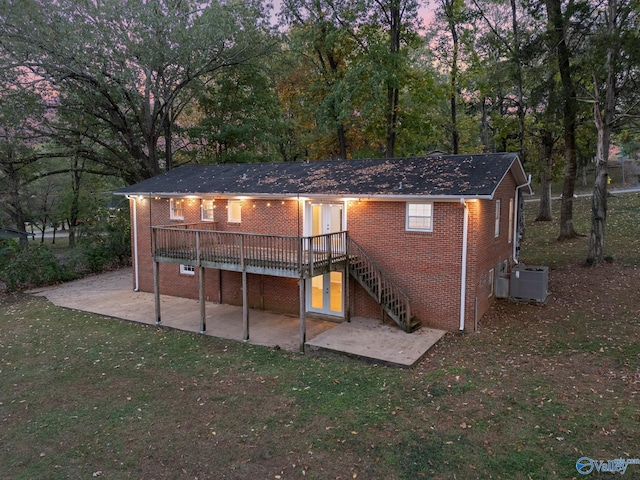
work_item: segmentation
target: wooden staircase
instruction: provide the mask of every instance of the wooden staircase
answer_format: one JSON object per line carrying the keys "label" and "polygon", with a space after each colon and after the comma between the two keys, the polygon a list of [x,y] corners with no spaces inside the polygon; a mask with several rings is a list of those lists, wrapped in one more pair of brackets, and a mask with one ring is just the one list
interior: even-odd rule
{"label": "wooden staircase", "polygon": [[369,258],[361,247],[352,239],[348,237],[349,272],[381,307],[384,312],[391,318],[404,330],[410,333],[420,328],[421,322],[415,317],[411,316],[410,306],[408,296]]}

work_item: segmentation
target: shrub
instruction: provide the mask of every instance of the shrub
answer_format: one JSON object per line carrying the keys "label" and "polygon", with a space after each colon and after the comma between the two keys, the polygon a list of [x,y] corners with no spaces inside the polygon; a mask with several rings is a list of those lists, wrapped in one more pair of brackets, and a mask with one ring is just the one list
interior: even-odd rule
{"label": "shrub", "polygon": [[25,247],[12,240],[0,240],[0,278],[6,285],[8,290],[12,291],[17,289],[30,288],[71,280],[75,277],[70,270],[60,264],[51,250],[47,245],[39,243],[30,243]]}
{"label": "shrub", "polygon": [[121,210],[113,210],[110,215],[104,215],[107,219],[90,226],[84,228],[77,241],[78,250],[74,261],[76,270],[97,273],[113,268],[129,265],[131,256],[130,231],[128,212]]}

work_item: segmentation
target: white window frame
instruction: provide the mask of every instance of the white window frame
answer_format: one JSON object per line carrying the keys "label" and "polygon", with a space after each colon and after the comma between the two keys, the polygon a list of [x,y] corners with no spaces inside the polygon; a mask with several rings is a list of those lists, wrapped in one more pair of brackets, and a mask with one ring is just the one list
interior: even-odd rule
{"label": "white window frame", "polygon": [[[228,223],[241,223],[242,211],[242,204],[241,200],[229,199],[227,207],[228,211]],[[237,213],[237,216],[234,214]]]}
{"label": "white window frame", "polygon": [[[433,217],[434,207],[433,202],[406,202],[406,210],[405,227],[407,231],[433,232]],[[425,226],[412,226],[412,220],[424,221],[428,224]],[[429,211],[424,212],[417,209],[417,207],[427,207]]]}
{"label": "white window frame", "polygon": [[491,298],[494,294],[495,275],[495,271],[492,267],[490,270],[489,268],[489,279],[488,277],[489,285],[489,291],[488,298]]}
{"label": "white window frame", "polygon": [[214,199],[201,199],[201,220],[207,222],[214,222]]}
{"label": "white window frame", "polygon": [[187,275],[195,275],[195,267],[191,265],[187,265],[181,264],[179,265],[180,269],[180,274]]}
{"label": "white window frame", "polygon": [[499,237],[500,233],[500,228],[501,206],[501,200],[497,199],[495,201],[495,228],[494,226],[495,234],[495,238]]}
{"label": "white window frame", "polygon": [[170,219],[179,220],[184,220],[184,199],[180,198],[170,198]]}

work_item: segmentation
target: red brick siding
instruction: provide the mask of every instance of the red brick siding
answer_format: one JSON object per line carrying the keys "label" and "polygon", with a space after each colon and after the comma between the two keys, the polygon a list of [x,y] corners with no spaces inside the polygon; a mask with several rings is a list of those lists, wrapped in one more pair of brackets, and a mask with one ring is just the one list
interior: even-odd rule
{"label": "red brick siding", "polygon": [[[433,210],[433,232],[418,232],[406,231],[406,202],[382,202],[366,201],[361,203],[354,202],[348,211],[348,229],[350,235],[392,279],[396,283],[409,294],[413,314],[419,318],[427,325],[452,330],[456,329],[459,322],[459,310],[462,239],[462,207],[460,203],[450,202],[435,202]],[[369,301],[355,300],[355,309],[363,308],[367,314],[373,314],[374,308],[379,315],[379,307]]]}
{"label": "red brick siding", "polygon": [[[258,200],[248,199],[242,201],[241,218],[241,223],[228,223],[227,199],[216,199],[214,218],[218,223],[218,228],[225,231],[275,235],[281,235],[296,236],[302,233],[302,209],[304,205],[296,200]],[[300,222],[296,221],[299,215]]]}
{"label": "red brick siding", "polygon": [[[460,202],[434,202],[432,232],[410,232],[405,229],[406,202],[382,202],[367,200],[347,204],[347,228],[350,236],[362,246],[369,255],[410,297],[412,311],[425,325],[450,330],[458,330],[460,318],[460,291],[464,208]],[[510,174],[499,188],[496,197],[502,199],[500,233],[497,239],[494,235],[494,201],[468,201],[469,216],[465,328],[473,328],[475,299],[477,295],[479,317],[486,311],[494,297],[489,298],[488,270],[495,267],[498,261],[511,260],[512,244],[507,241],[509,198],[514,198],[515,182]],[[227,199],[216,198],[214,217],[218,230],[282,235],[302,235],[304,204],[294,200],[243,200],[241,223],[228,223],[227,218]],[[139,270],[139,288],[144,291],[153,291],[153,269],[151,255],[150,225],[200,222],[200,199],[185,200],[183,220],[169,220],[169,199],[136,199]],[[299,313],[299,297],[298,280],[268,276],[248,275],[250,307],[295,314]],[[218,301],[220,276],[222,280],[222,303],[242,305],[241,274],[237,272],[221,272],[205,269],[205,297],[211,301]],[[194,298],[198,298],[198,275],[180,275],[178,264],[160,264],[160,293]],[[380,317],[380,308],[352,278],[350,285],[352,315]]]}
{"label": "red brick siding", "polygon": [[[281,235],[297,235],[298,223],[296,219],[298,212],[298,202],[290,200],[281,201],[244,200],[242,210],[242,223],[236,224],[227,222],[227,199],[216,199],[214,215],[218,230],[248,232]],[[138,228],[139,290],[150,292],[154,291],[151,249],[150,225],[161,225],[200,222],[200,199],[186,199],[184,207],[184,220],[170,220],[170,199],[135,199]],[[283,278],[248,274],[249,307],[295,314],[299,312],[299,292],[297,279]],[[188,298],[197,299],[199,294],[197,268],[194,275],[180,274],[179,265],[170,263],[160,263],[160,293]],[[222,302],[234,305],[242,305],[241,273],[222,271]],[[220,272],[213,269],[205,269],[205,299],[218,302]],[[261,211],[267,212],[266,217],[256,214]],[[131,210],[133,215],[133,204]]]}
{"label": "red brick siding", "polygon": [[[514,213],[517,206],[515,202],[515,192],[516,184],[512,175],[508,174],[497,190],[494,200],[483,200],[468,203],[470,215],[468,270],[468,286],[466,302],[465,330],[472,330],[474,326],[475,314],[475,302],[476,296],[478,301],[477,319],[481,318],[495,299],[495,292],[490,298],[489,270],[494,268],[494,287],[497,274],[497,264],[506,261],[509,267],[513,264],[513,237],[509,243],[509,200],[514,198]],[[495,199],[501,200],[499,236],[495,237]]]}

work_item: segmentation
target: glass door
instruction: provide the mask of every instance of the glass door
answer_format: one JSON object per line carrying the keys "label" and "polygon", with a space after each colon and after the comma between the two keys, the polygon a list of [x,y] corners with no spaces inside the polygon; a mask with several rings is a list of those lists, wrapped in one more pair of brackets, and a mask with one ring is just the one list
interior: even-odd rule
{"label": "glass door", "polygon": [[[307,310],[314,312],[337,316],[343,316],[343,299],[344,285],[343,272],[336,271],[312,277],[307,294]],[[344,203],[310,203],[307,212],[307,234],[314,236],[337,232],[345,230]],[[322,241],[316,240],[313,246],[317,249],[324,248]]]}
{"label": "glass door", "polygon": [[336,271],[321,275],[311,278],[311,288],[308,294],[308,310],[329,315],[342,316],[343,312],[343,272]]}

